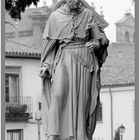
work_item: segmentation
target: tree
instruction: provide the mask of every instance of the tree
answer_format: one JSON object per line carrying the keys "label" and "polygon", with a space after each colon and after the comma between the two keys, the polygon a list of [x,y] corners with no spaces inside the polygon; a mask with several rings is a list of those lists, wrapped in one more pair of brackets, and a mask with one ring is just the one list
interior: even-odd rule
{"label": "tree", "polygon": [[5,0],[5,8],[6,12],[8,12],[11,17],[11,18],[16,19],[22,20],[21,19],[21,13],[25,11],[25,8],[29,7],[31,4],[35,4],[33,5],[37,6],[37,2],[38,4],[39,0]]}

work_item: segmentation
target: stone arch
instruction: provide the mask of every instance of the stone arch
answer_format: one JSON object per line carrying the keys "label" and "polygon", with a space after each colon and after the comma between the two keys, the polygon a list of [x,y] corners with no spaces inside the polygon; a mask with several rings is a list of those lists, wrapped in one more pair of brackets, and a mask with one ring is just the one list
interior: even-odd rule
{"label": "stone arch", "polygon": [[133,44],[135,41],[135,31],[133,34]]}
{"label": "stone arch", "polygon": [[130,43],[130,35],[128,31],[125,31],[125,42]]}

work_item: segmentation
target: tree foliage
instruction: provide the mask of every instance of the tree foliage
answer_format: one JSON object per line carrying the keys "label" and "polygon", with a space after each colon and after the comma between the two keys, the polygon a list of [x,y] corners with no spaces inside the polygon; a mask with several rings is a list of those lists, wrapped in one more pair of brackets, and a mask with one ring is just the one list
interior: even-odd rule
{"label": "tree foliage", "polygon": [[25,11],[25,8],[30,6],[31,4],[35,4],[33,5],[37,6],[37,3],[40,1],[38,0],[5,0],[5,10],[8,12],[11,17],[11,18],[16,19],[22,20],[21,19],[21,13]]}

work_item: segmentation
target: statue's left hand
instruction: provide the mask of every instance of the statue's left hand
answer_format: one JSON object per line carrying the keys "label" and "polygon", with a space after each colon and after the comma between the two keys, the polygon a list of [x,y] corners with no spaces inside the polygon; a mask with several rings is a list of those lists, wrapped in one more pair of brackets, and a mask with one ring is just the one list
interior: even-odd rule
{"label": "statue's left hand", "polygon": [[45,66],[41,67],[39,72],[39,76],[43,78],[43,77],[47,76],[47,78],[50,74],[49,73],[49,65],[43,65]]}
{"label": "statue's left hand", "polygon": [[101,33],[101,37],[100,38],[102,46],[103,45],[108,44],[109,40],[107,38],[105,34]]}
{"label": "statue's left hand", "polygon": [[99,42],[97,41],[90,41],[92,42],[87,42],[85,45],[88,49],[90,53],[93,53],[95,50],[99,48]]}

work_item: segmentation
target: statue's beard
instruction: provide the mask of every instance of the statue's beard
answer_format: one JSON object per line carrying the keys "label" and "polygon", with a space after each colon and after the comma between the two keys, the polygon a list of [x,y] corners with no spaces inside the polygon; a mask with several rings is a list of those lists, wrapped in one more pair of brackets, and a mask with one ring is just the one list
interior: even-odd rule
{"label": "statue's beard", "polygon": [[78,3],[70,4],[69,7],[70,11],[73,12],[78,12],[80,10],[81,6],[80,7],[80,2],[76,2]]}

